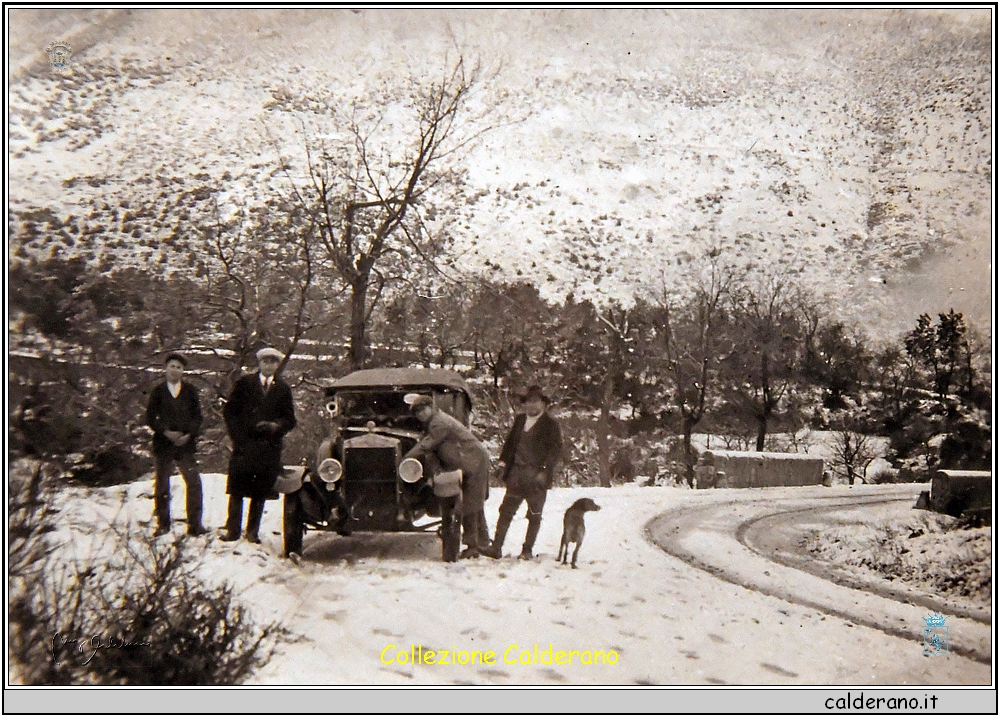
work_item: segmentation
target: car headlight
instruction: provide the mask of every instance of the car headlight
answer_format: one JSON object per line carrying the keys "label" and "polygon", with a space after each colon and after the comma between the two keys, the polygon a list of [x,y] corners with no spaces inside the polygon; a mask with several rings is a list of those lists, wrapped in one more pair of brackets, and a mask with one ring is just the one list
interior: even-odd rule
{"label": "car headlight", "polygon": [[326,458],[319,464],[318,471],[321,480],[330,485],[336,483],[342,477],[343,471],[341,463],[337,460],[333,458]]}
{"label": "car headlight", "polygon": [[330,400],[326,405],[326,410],[328,414],[332,417],[336,417],[339,413],[339,409],[336,400]]}
{"label": "car headlight", "polygon": [[414,483],[420,480],[423,475],[423,467],[419,460],[412,458],[407,458],[400,463],[397,470],[399,476],[405,483]]}

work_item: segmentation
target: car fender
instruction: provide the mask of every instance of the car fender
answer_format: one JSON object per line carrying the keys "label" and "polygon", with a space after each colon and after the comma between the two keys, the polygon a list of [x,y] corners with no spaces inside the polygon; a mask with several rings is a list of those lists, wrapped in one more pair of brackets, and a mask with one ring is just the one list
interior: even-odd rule
{"label": "car fender", "polygon": [[282,474],[279,475],[275,483],[274,490],[282,494],[294,493],[302,487],[304,474],[306,470],[306,466],[284,466]]}

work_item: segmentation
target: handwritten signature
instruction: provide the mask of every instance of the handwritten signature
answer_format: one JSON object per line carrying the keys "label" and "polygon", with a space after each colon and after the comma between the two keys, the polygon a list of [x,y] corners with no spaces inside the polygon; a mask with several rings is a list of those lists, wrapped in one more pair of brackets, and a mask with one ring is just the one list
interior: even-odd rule
{"label": "handwritten signature", "polygon": [[85,655],[89,654],[83,664],[87,665],[101,649],[120,649],[136,647],[149,647],[151,643],[139,641],[131,641],[115,637],[105,638],[99,635],[92,636],[89,640],[69,637],[58,632],[53,635],[51,642],[52,648],[51,650],[54,662],[59,663],[59,648],[74,644],[76,652]]}

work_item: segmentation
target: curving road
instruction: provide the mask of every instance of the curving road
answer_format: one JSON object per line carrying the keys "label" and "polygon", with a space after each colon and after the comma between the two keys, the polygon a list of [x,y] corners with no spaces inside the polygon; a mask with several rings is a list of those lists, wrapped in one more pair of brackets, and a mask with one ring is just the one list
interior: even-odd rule
{"label": "curving road", "polygon": [[[811,487],[697,491],[623,485],[614,488],[571,488],[550,490],[534,561],[516,559],[527,523],[520,515],[512,526],[504,559],[441,563],[439,541],[431,534],[308,535],[300,565],[282,558],[281,509],[270,503],[264,514],[260,545],[200,538],[192,543],[192,567],[209,582],[228,582],[254,622],[279,624],[283,636],[269,662],[254,674],[252,685],[469,685],[990,685],[988,625],[948,610],[953,649],[949,655],[924,656],[920,629],[927,607],[848,587],[777,561],[796,559],[793,534],[804,525],[850,519],[850,510],[906,510],[922,486]],[[74,559],[104,555],[108,526],[133,537],[150,531],[151,479],[105,489],[62,492],[57,540]],[[385,661],[388,646],[494,651],[505,656],[514,644],[516,659],[487,664],[442,666]],[[556,562],[564,510],[583,495],[596,500],[603,510],[588,515],[586,539],[577,570]],[[557,664],[522,659],[521,647],[616,652],[617,662]],[[226,520],[225,475],[203,473],[206,525],[219,526]],[[183,515],[184,482],[175,480],[172,504]],[[495,517],[503,492],[496,490],[487,503],[487,518]],[[761,540],[786,529],[791,539],[771,546]],[[650,537],[684,560],[664,553]],[[719,581],[699,567],[726,578]]]}
{"label": "curving road", "polygon": [[913,485],[899,486],[864,486],[845,496],[842,490],[828,496],[808,496],[785,498],[742,497],[722,503],[686,507],[665,513],[646,524],[648,538],[671,555],[727,581],[778,598],[826,612],[898,637],[922,640],[923,618],[931,609],[947,615],[951,651],[987,665],[991,662],[991,617],[988,611],[971,609],[904,585],[874,578],[866,582],[815,559],[801,547],[802,538],[811,530],[858,522],[875,508],[901,512],[911,509],[917,495]]}

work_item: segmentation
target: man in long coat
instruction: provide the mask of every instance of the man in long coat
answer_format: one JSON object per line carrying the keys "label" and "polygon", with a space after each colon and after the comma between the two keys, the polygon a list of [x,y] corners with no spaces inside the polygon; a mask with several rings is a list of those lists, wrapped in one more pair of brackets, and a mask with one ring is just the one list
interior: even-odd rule
{"label": "man in long coat", "polygon": [[461,469],[463,473],[461,509],[462,513],[463,540],[467,547],[460,556],[464,558],[477,558],[490,543],[485,519],[484,506],[488,493],[490,458],[487,450],[460,421],[433,406],[433,399],[429,396],[418,396],[411,405],[411,412],[428,427],[425,436],[406,454],[405,458],[418,458],[433,454],[442,470],[449,471]]}
{"label": "man in long coat", "polygon": [[233,444],[233,451],[229,464],[227,490],[229,495],[228,516],[223,540],[232,541],[239,539],[243,512],[243,498],[250,498],[245,538],[252,543],[259,543],[259,528],[266,500],[278,499],[274,489],[275,481],[283,469],[281,456],[283,436],[296,426],[291,388],[275,374],[284,355],[272,348],[264,348],[257,352],[259,372],[240,378],[235,384],[224,409],[224,416],[228,432]]}
{"label": "man in long coat", "polygon": [[501,557],[503,544],[512,519],[522,502],[527,502],[528,528],[519,558],[530,560],[533,556],[532,550],[540,528],[542,513],[548,490],[552,485],[555,469],[561,457],[562,443],[560,426],[546,411],[549,401],[540,386],[531,386],[521,400],[524,412],[517,415],[503,446],[499,463],[506,488],[506,493],[499,509],[499,515],[493,543],[483,554],[495,558]]}
{"label": "man in long coat", "polygon": [[146,421],[154,433],[152,450],[154,458],[154,511],[157,523],[154,535],[162,535],[170,531],[170,477],[175,463],[179,469],[186,486],[186,509],[189,535],[200,535],[206,532],[202,524],[202,483],[195,456],[197,439],[203,422],[197,388],[182,379],[188,360],[180,353],[171,353],[165,359],[165,380],[152,389],[147,406]]}

